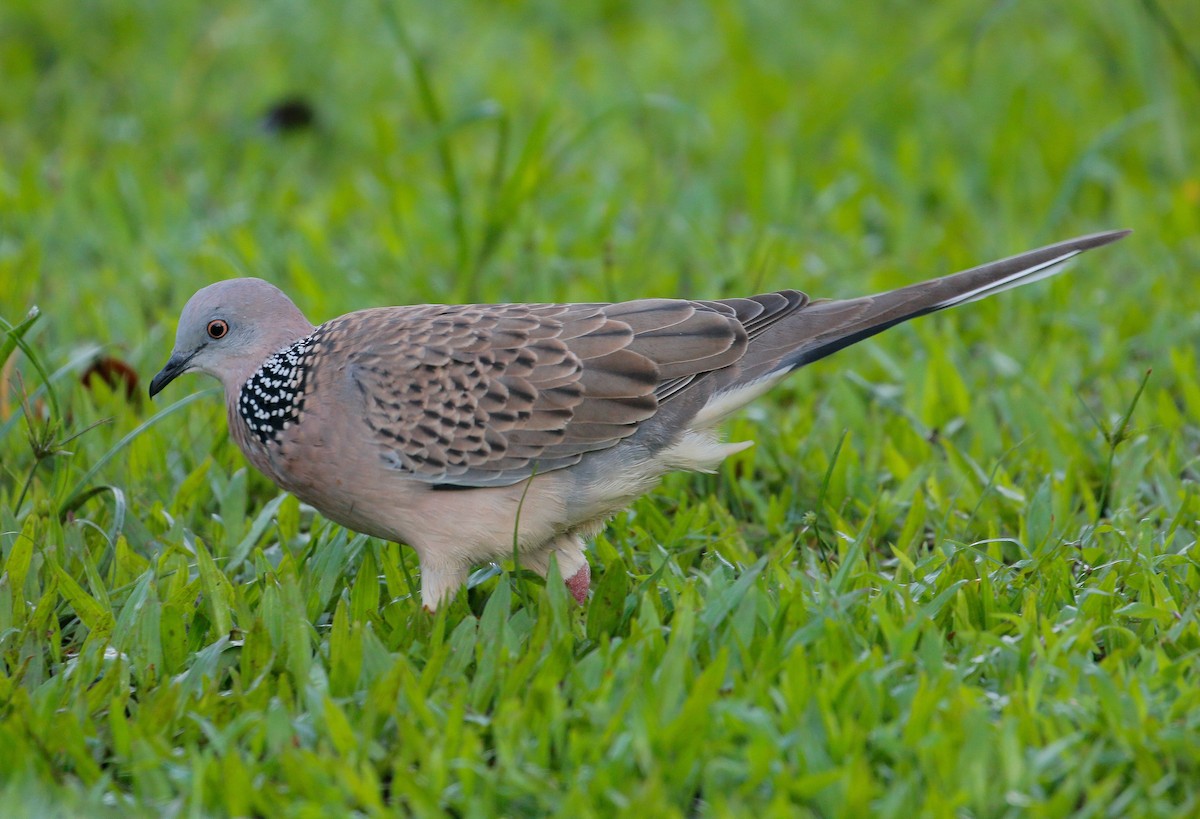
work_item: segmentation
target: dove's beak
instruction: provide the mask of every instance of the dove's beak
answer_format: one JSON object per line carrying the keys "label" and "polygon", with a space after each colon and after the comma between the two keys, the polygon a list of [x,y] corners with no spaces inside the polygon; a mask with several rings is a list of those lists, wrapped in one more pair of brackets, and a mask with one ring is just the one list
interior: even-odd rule
{"label": "dove's beak", "polygon": [[177,377],[187,371],[194,354],[187,355],[174,353],[159,373],[154,376],[149,387],[149,395],[152,399],[164,388]]}

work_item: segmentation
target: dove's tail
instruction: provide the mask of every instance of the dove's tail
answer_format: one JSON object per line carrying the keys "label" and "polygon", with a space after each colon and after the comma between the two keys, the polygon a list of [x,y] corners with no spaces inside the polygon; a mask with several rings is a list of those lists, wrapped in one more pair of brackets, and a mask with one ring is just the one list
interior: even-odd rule
{"label": "dove's tail", "polygon": [[751,336],[745,354],[736,367],[728,369],[724,383],[712,384],[710,397],[697,416],[697,425],[708,426],[765,392],[788,373],[910,319],[983,298],[1052,276],[1061,271],[1070,260],[1086,251],[1118,240],[1131,233],[1125,229],[1078,237],[953,274],[879,294],[846,300],[812,301],[794,290],[723,302],[736,310]]}

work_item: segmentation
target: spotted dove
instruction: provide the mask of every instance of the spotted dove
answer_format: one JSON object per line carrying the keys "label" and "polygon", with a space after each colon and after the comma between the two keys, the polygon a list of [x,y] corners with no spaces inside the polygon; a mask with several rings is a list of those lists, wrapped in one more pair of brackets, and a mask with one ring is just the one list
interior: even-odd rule
{"label": "spotted dove", "polygon": [[510,555],[517,543],[521,565],[546,575],[553,555],[573,595],[583,602],[591,577],[583,546],[609,519],[673,470],[710,470],[752,442],[720,443],[715,425],[798,368],[901,322],[1047,277],[1079,253],[1123,238],[1128,230],[1087,235],[952,275],[869,297],[816,302],[795,289],[726,300],[648,299],[617,303],[398,306],[361,310],[314,327],[282,291],[262,280],[247,278],[217,282],[198,291],[182,310],[173,353],[149,386],[152,397],[183,372],[199,371],[217,377],[225,389],[230,433],[250,462],[282,487],[353,531],[412,545],[420,560],[423,605],[432,610],[456,591],[473,565]]}

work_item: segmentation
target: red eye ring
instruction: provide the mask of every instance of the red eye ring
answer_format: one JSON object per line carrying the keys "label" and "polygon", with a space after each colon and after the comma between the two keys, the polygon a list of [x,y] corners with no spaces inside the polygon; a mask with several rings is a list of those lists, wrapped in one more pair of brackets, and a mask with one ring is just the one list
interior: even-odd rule
{"label": "red eye ring", "polygon": [[218,340],[226,336],[229,330],[229,326],[224,320],[218,319],[214,319],[207,324],[207,334],[211,339]]}

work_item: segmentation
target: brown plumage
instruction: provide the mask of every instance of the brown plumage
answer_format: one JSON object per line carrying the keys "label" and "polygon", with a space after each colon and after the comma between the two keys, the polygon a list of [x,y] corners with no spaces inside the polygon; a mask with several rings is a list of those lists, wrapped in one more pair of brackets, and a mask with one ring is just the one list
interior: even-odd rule
{"label": "brown plumage", "polygon": [[718,301],[651,299],[609,304],[426,305],[367,309],[313,327],[281,291],[257,278],[223,281],[200,290],[184,308],[172,357],[150,386],[151,396],[182,372],[196,370],[216,376],[225,387],[231,433],[254,466],[334,520],[361,532],[410,544],[421,558],[423,602],[431,609],[458,587],[473,564],[510,554],[516,541],[524,564],[545,574],[553,555],[577,599],[586,595],[588,571],[582,545],[614,514],[674,469],[708,470],[748,444],[719,444],[713,429],[720,421],[799,367],[910,318],[978,299],[1050,275],[1076,254],[1121,238],[1127,232],[1109,232],[1071,240],[964,272],[870,297],[819,302],[793,290]]}

